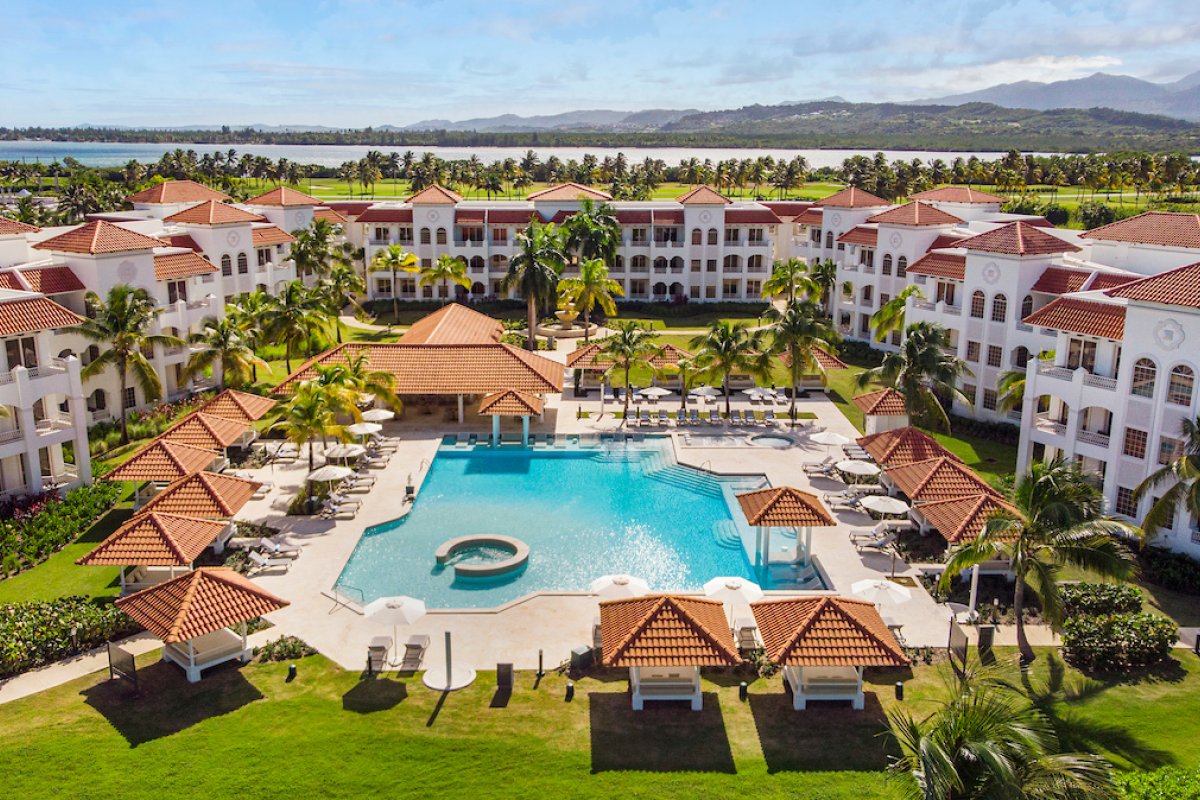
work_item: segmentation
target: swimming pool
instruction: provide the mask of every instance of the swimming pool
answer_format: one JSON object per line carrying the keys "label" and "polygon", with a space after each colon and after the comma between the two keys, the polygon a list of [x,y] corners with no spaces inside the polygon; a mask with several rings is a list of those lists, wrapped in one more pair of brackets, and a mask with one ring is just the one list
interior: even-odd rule
{"label": "swimming pool", "polygon": [[[775,566],[769,573],[753,567],[745,545],[754,539],[740,512],[733,513],[735,493],[768,485],[762,476],[720,477],[676,464],[668,439],[569,448],[441,448],[407,517],[367,529],[339,578],[337,587],[349,597],[368,601],[381,596],[403,594],[421,598],[432,608],[483,608],[497,606],[537,591],[587,591],[590,581],[606,573],[628,573],[646,579],[653,590],[697,590],[711,577],[734,574],[762,583],[765,588],[795,588],[795,573]],[[498,578],[456,578],[453,570],[435,564],[434,551],[447,540],[473,534],[495,534],[514,537],[529,545],[529,562],[517,572]]]}

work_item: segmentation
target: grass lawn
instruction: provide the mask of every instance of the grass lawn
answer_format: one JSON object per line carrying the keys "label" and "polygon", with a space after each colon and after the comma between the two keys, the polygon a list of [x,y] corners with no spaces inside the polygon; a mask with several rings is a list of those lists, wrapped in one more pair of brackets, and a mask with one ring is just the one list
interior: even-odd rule
{"label": "grass lawn", "polygon": [[[885,671],[869,677],[870,694],[865,712],[832,707],[793,713],[777,679],[752,681],[749,702],[737,700],[738,675],[716,675],[705,684],[705,711],[696,714],[675,703],[632,713],[623,672],[577,680],[574,702],[563,702],[566,678],[552,673],[538,682],[531,673],[518,673],[515,692],[505,705],[496,701],[492,674],[482,674],[472,687],[442,697],[412,679],[362,679],[317,656],[300,660],[298,679],[288,684],[285,663],[219,668],[198,685],[187,685],[176,667],[155,662],[152,654],[140,659],[143,690],[140,698],[100,681],[101,673],[7,705],[0,719],[0,770],[13,797],[139,798],[160,797],[164,787],[186,785],[189,796],[225,797],[248,792],[262,798],[396,796],[569,797],[854,798],[898,797],[898,786],[886,778],[885,711],[896,704],[891,688],[896,680],[906,680],[906,705],[920,714],[943,690],[937,668]],[[1088,682],[1072,670],[1064,672],[1067,697],[1045,704],[1061,736],[1074,748],[1105,754],[1123,769],[1195,764],[1200,757],[1200,661],[1186,654],[1181,663],[1140,679],[1113,683]],[[1035,687],[1058,673],[1058,660],[1045,652],[1032,671]]]}
{"label": "grass lawn", "polygon": [[78,539],[31,569],[9,578],[0,580],[0,603],[54,599],[58,597],[76,595],[95,597],[116,597],[120,590],[117,567],[83,566],[75,564],[75,560],[85,555],[132,516],[132,502],[126,500],[119,503]]}

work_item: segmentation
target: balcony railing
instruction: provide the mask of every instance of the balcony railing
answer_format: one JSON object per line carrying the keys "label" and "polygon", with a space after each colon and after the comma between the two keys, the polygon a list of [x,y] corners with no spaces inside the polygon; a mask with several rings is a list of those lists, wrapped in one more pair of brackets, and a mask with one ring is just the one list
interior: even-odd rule
{"label": "balcony railing", "polygon": [[13,428],[15,429],[0,431],[0,444],[3,444],[19,440],[23,437],[22,431],[18,428]]}
{"label": "balcony railing", "polygon": [[1041,431],[1057,435],[1065,435],[1066,431],[1066,424],[1050,417],[1044,414],[1038,414],[1035,419],[1035,427]]}
{"label": "balcony railing", "polygon": [[1117,379],[1090,373],[1084,374],[1083,383],[1088,386],[1112,391],[1116,389],[1117,383]]}
{"label": "balcony railing", "polygon": [[1033,330],[1033,326],[1021,322],[1017,322],[1015,326],[1018,331],[1026,332],[1030,332]]}
{"label": "balcony railing", "polygon": [[74,428],[72,417],[65,414],[57,413],[43,418],[36,422],[36,430],[40,433],[49,433]]}
{"label": "balcony railing", "polygon": [[862,264],[862,271],[866,274],[874,274],[876,270],[874,266],[870,264]]}
{"label": "balcony railing", "polygon": [[1105,448],[1109,446],[1111,438],[1110,434],[1086,430],[1080,430],[1077,435],[1077,440],[1083,442],[1093,444]]}
{"label": "balcony railing", "polygon": [[1060,366],[1055,365],[1051,362],[1047,361],[1038,361],[1037,374],[1070,381],[1073,377],[1073,370]]}

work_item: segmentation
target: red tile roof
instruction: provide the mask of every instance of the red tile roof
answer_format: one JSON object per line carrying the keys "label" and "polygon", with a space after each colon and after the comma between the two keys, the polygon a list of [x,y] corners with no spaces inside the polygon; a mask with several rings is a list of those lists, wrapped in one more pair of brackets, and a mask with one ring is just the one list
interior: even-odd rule
{"label": "red tile roof", "polygon": [[763,201],[761,204],[770,209],[780,218],[792,218],[797,217],[802,214],[807,210],[813,207],[813,203],[809,201]]}
{"label": "red tile roof", "polygon": [[84,319],[46,297],[38,297],[0,302],[0,336],[8,336],[44,330],[63,328],[79,324]]}
{"label": "red tile roof", "polygon": [[1008,202],[1006,198],[986,193],[968,186],[946,186],[924,191],[912,195],[910,199],[917,200],[932,201],[961,204],[1001,204]]}
{"label": "red tile roof", "polygon": [[261,482],[245,479],[230,475],[201,471],[173,482],[152,498],[142,509],[141,513],[157,512],[211,519],[232,519],[262,486]]}
{"label": "red tile roof", "polygon": [[572,210],[558,210],[548,221],[556,225],[560,225],[579,212]]}
{"label": "red tile roof", "polygon": [[1106,295],[1142,302],[1189,307],[1200,308],[1200,261],[1152,276],[1128,282],[1121,286],[1107,290]]}
{"label": "red tile roof", "polygon": [[200,252],[202,249],[192,236],[185,234],[174,234],[162,237],[162,241],[169,246],[189,249]]}
{"label": "red tile roof", "polygon": [[871,247],[877,246],[878,234],[878,229],[862,226],[857,226],[840,235],[837,239],[839,243],[859,245]]}
{"label": "red tile roof", "polygon": [[822,207],[853,208],[869,208],[886,207],[892,204],[885,200],[856,187],[848,187],[818,201],[814,205]]}
{"label": "red tile roof", "polygon": [[319,207],[314,210],[314,220],[323,220],[335,225],[342,225],[350,222],[347,218],[337,211],[331,208],[325,207]]}
{"label": "red tile roof", "polygon": [[[848,368],[846,364],[836,356],[821,348],[813,346],[812,351],[812,355],[815,361],[825,370],[844,369]],[[780,355],[780,359],[783,364],[790,367],[791,363],[790,353],[786,351]]]}
{"label": "red tile roof", "polygon": [[1058,297],[1023,320],[1027,324],[1119,341],[1123,338],[1126,309],[1123,305],[1084,300],[1068,297]]}
{"label": "red tile roof", "polygon": [[867,415],[890,416],[906,415],[908,413],[903,395],[893,388],[888,387],[883,389],[854,397],[852,402]]}
{"label": "red tile roof", "polygon": [[273,245],[291,243],[295,241],[294,237],[276,226],[272,225],[256,227],[252,229],[252,243],[254,247],[263,247]]}
{"label": "red tile roof", "polygon": [[462,196],[444,187],[434,184],[416,193],[408,198],[407,202],[411,204],[429,204],[452,205],[462,201]]}
{"label": "red tile roof", "polygon": [[198,411],[190,414],[160,435],[160,439],[212,450],[220,450],[238,442],[248,430],[248,426],[245,422],[207,414]]}
{"label": "red tile roof", "polygon": [[651,221],[652,216],[650,209],[626,210],[619,209],[616,213],[618,222],[623,225],[648,225]]}
{"label": "red tile roof", "polygon": [[218,268],[194,251],[182,253],[163,254],[154,256],[154,268],[156,280],[162,281],[218,272]]}
{"label": "red tile roof", "polygon": [[402,344],[414,345],[427,344],[489,344],[499,342],[503,332],[503,325],[493,318],[458,303],[451,303],[420,319],[412,325],[398,341]]}
{"label": "red tile roof", "polygon": [[58,294],[85,290],[86,288],[69,266],[57,266],[25,269],[21,271],[21,275],[28,283],[32,291],[48,295]]}
{"label": "red tile roof", "polygon": [[15,270],[8,270],[0,273],[0,288],[15,291],[29,291],[26,287]]}
{"label": "red tile roof", "polygon": [[331,201],[324,204],[325,206],[338,212],[338,213],[347,217],[356,217],[362,214],[374,204],[374,201]]}
{"label": "red tile roof", "polygon": [[245,205],[265,207],[281,207],[314,206],[321,205],[321,201],[308,195],[288,187],[281,187],[245,201]]}
{"label": "red tile roof", "polygon": [[714,189],[706,185],[701,185],[693,188],[676,198],[676,202],[686,205],[688,204],[705,205],[722,205],[732,203],[730,199],[724,196]]}
{"label": "red tile roof", "polygon": [[919,506],[919,511],[934,528],[951,544],[957,544],[963,541],[975,539],[983,530],[989,518],[998,514],[1010,514],[1020,518],[1020,512],[1014,507],[1000,498],[990,493],[977,494],[924,503]]}
{"label": "red tile roof", "polygon": [[277,405],[277,401],[270,398],[248,393],[227,389],[214,397],[197,410],[210,415],[249,422],[259,420]]}
{"label": "red tile roof", "polygon": [[[527,226],[532,217],[540,218],[533,209],[521,209],[489,209],[487,215],[487,224],[492,225],[512,225]],[[618,212],[617,217],[621,221],[621,212]]]}
{"label": "red tile roof", "polygon": [[923,202],[914,201],[868,217],[867,222],[906,226],[929,226],[952,225],[963,223],[962,219]]}
{"label": "red tile roof", "polygon": [[600,602],[602,664],[613,667],[664,666],[731,666],[741,662],[722,603],[714,600],[664,595],[641,597]]}
{"label": "red tile roof", "polygon": [[767,656],[773,663],[790,666],[900,666],[910,662],[872,602],[841,597],[819,596],[760,602],[751,604]]}
{"label": "red tile roof", "polygon": [[735,209],[726,209],[725,214],[725,224],[737,225],[741,224],[748,225],[774,225],[781,224],[782,220],[772,211],[767,208],[739,208]]}
{"label": "red tile roof", "polygon": [[204,225],[213,225],[243,223],[264,220],[261,216],[225,203],[213,200],[209,200],[198,204],[164,218],[164,222]]}
{"label": "red tile roof", "polygon": [[75,562],[81,565],[110,565],[189,566],[227,528],[228,522],[152,512],[137,514],[104,540],[89,553]]}
{"label": "red tile roof", "polygon": [[1032,291],[1054,294],[1065,294],[1079,291],[1091,275],[1091,271],[1074,269],[1063,267],[1050,266],[1046,268],[1032,287]]}
{"label": "red tile roof", "polygon": [[363,223],[413,223],[413,211],[411,207],[398,208],[394,207],[374,207],[364,211],[357,217],[356,222]]}
{"label": "red tile roof", "polygon": [[120,252],[149,250],[163,245],[161,241],[102,220],[87,223],[67,232],[42,241],[33,245],[34,249],[83,254],[103,254]]}
{"label": "red tile roof", "polygon": [[129,203],[170,204],[195,203],[213,200],[220,202],[231,200],[228,195],[191,180],[167,180],[125,198]]}
{"label": "red tile roof", "polygon": [[107,480],[118,481],[169,483],[207,469],[219,458],[218,454],[211,450],[156,439],[141,449],[126,461],[104,476]]}
{"label": "red tile roof", "polygon": [[1200,214],[1150,211],[1087,231],[1083,234],[1086,238],[1163,246],[1200,249]]}
{"label": "red tile roof", "polygon": [[856,440],[878,464],[886,466],[895,466],[942,457],[957,458],[930,435],[916,428],[906,427],[861,437]]}
{"label": "red tile roof", "polygon": [[812,207],[801,212],[793,221],[794,224],[799,224],[813,226],[821,226],[823,222],[823,214],[820,208]]}
{"label": "red tile roof", "polygon": [[959,242],[971,236],[969,235],[963,235],[956,233],[942,232],[937,236],[927,249],[927,252],[939,249],[951,248],[956,247]]}
{"label": "red tile roof", "polygon": [[505,390],[490,394],[482,398],[479,408],[479,414],[487,416],[533,416],[540,415],[544,407],[544,401],[537,396],[513,390]]}
{"label": "red tile roof", "polygon": [[837,524],[815,495],[789,487],[775,487],[739,494],[736,497],[748,523],[756,527],[825,527]]}
{"label": "red tile roof", "polygon": [[1106,290],[1126,285],[1139,279],[1136,275],[1125,273],[1119,273],[1097,272],[1091,283],[1087,286],[1089,291],[1098,290]]}
{"label": "red tile roof", "polygon": [[486,218],[486,209],[480,208],[455,208],[455,224],[478,225],[484,225]]}
{"label": "red tile roof", "polygon": [[40,231],[39,227],[21,222],[4,216],[0,216],[0,236],[17,235],[22,235],[26,233],[35,233]]}
{"label": "red tile roof", "polygon": [[657,208],[651,210],[653,224],[658,225],[679,225],[684,223],[685,216],[683,209],[667,209]]}
{"label": "red tile roof", "polygon": [[612,196],[605,192],[581,184],[567,182],[529,194],[527,199],[533,201],[571,201],[586,198],[605,201],[612,200]]}
{"label": "red tile roof", "polygon": [[[604,344],[596,342],[592,342],[569,353],[566,358],[566,364],[568,368],[588,370],[603,370],[612,366],[612,360],[602,355]],[[649,359],[650,366],[658,368],[676,364],[681,360],[691,358],[693,354],[672,344],[666,344],[661,347],[658,352]]]}
{"label": "red tile roof", "polygon": [[969,250],[1021,256],[1032,255],[1049,255],[1067,252],[1077,252],[1082,249],[1025,221],[1016,221],[960,241],[955,245]]}
{"label": "red tile roof", "polygon": [[929,252],[918,259],[909,266],[907,270],[908,274],[920,274],[961,281],[965,279],[965,270],[966,256],[946,253]]}
{"label": "red tile roof", "polygon": [[212,567],[194,570],[178,577],[115,601],[118,607],[166,644],[184,642],[218,630],[250,620],[287,606],[288,602],[268,593],[232,569]]}
{"label": "red tile roof", "polygon": [[885,473],[892,482],[914,502],[922,502],[954,498],[982,493],[997,494],[988,484],[960,461],[954,458],[944,456],[923,461],[885,467]]}

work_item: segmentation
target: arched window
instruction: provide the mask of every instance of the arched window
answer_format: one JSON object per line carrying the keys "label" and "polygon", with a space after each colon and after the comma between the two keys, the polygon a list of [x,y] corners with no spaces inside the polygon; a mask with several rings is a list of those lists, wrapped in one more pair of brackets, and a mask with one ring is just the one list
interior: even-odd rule
{"label": "arched window", "polygon": [[891,275],[893,270],[893,258],[891,254],[885,254],[882,261],[882,275]]}
{"label": "arched window", "polygon": [[833,235],[832,231],[826,233],[825,244],[825,249],[833,249],[834,244]]}
{"label": "arched window", "polygon": [[723,268],[728,271],[736,271],[740,269],[740,256],[732,254],[724,257],[723,264]]}
{"label": "arched window", "polygon": [[631,267],[633,271],[646,271],[648,264],[648,260],[646,256],[642,255],[636,255],[631,258]]}
{"label": "arched window", "polygon": [[447,244],[447,232],[445,228],[438,228],[436,232],[436,244]]}
{"label": "arched window", "polygon": [[694,228],[691,233],[691,245],[701,245],[703,236],[702,230],[698,228]]}
{"label": "arched window", "polygon": [[248,274],[248,256],[243,252],[238,254],[237,259],[237,266],[238,274]]}
{"label": "arched window", "polygon": [[107,406],[107,393],[101,389],[96,389],[87,399],[86,405],[89,411],[96,411],[105,410]]}
{"label": "arched window", "polygon": [[471,270],[482,270],[485,265],[484,259],[480,256],[473,256],[470,262]]}
{"label": "arched window", "polygon": [[1022,301],[1021,312],[1021,319],[1023,320],[1033,313],[1033,299],[1031,295],[1026,295]]}
{"label": "arched window", "polygon": [[625,260],[623,256],[618,255],[615,260],[614,271],[619,272],[624,272]]}
{"label": "arched window", "polygon": [[506,256],[500,254],[492,255],[491,261],[493,270],[507,270],[508,260]]}
{"label": "arched window", "polygon": [[660,256],[655,259],[654,263],[654,267],[656,271],[660,270],[665,271],[668,263],[665,257]]}
{"label": "arched window", "polygon": [[474,282],[472,286],[470,291],[472,296],[481,296],[485,294],[486,290],[484,284],[480,282]]}
{"label": "arched window", "polygon": [[1029,352],[1027,348],[1023,346],[1019,346],[1014,350],[1012,358],[1012,363],[1014,367],[1024,369],[1028,363],[1029,357]]}
{"label": "arched window", "polygon": [[707,235],[707,245],[714,245],[718,244],[718,231],[714,228],[709,228]]}
{"label": "arched window", "polygon": [[420,244],[431,244],[431,232],[429,228],[422,228],[420,234]]}
{"label": "arched window", "polygon": [[899,256],[897,263],[897,277],[906,277],[907,271],[908,261],[906,256]]}
{"label": "arched window", "polygon": [[747,261],[747,266],[749,271],[760,271],[763,266],[763,255],[757,255],[750,256]]}
{"label": "arched window", "polygon": [[653,289],[653,294],[656,296],[665,296],[668,291],[667,285],[663,282],[655,282]]}
{"label": "arched window", "polygon": [[62,351],[58,354],[58,358],[64,360],[75,355],[74,351],[70,349],[67,349]]}
{"label": "arched window", "polygon": [[971,318],[977,318],[982,319],[984,316],[986,299],[984,293],[977,289],[972,295],[971,301],[970,314]]}
{"label": "arched window", "polygon": [[221,258],[221,271],[223,276],[227,277],[232,275],[232,260],[229,254],[224,254]]}
{"label": "arched window", "polygon": [[682,258],[678,256],[676,256],[671,259],[670,263],[670,267],[672,271],[677,272],[681,272],[684,267],[684,262]]}
{"label": "arched window", "polygon": [[1169,379],[1167,402],[1184,406],[1190,406],[1193,398],[1194,380],[1194,374],[1192,369],[1183,365],[1178,365],[1172,369]]}
{"label": "arched window", "polygon": [[1144,397],[1153,397],[1154,393],[1156,377],[1156,365],[1150,358],[1141,358],[1136,361],[1133,370],[1131,390],[1132,395]]}
{"label": "arched window", "polygon": [[993,300],[992,306],[991,321],[996,322],[1005,322],[1007,318],[1007,300],[1005,294],[997,294]]}

